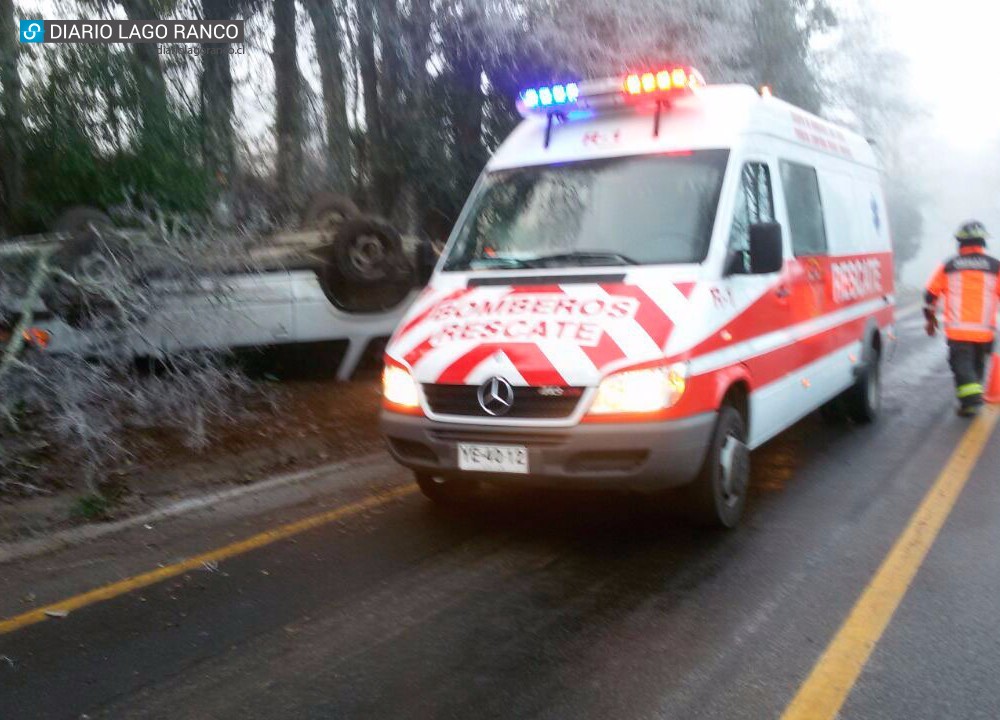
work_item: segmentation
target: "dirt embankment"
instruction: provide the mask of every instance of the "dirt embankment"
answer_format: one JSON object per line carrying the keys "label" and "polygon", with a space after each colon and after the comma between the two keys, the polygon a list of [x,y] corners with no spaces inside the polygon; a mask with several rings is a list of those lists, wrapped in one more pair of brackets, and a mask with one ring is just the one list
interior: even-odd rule
{"label": "dirt embankment", "polygon": [[128,439],[130,459],[108,468],[100,484],[106,502],[86,497],[85,487],[72,464],[62,461],[57,449],[43,453],[32,480],[33,492],[0,494],[0,542],[22,539],[84,523],[115,519],[156,508],[171,500],[229,486],[251,483],[268,476],[368,454],[383,448],[377,429],[379,398],[377,369],[369,365],[351,382],[339,383],[331,379],[293,379],[277,382],[261,377],[253,382],[261,384],[261,399],[248,408],[243,417],[210,429],[208,447],[193,449],[185,446],[177,434],[143,430]]}

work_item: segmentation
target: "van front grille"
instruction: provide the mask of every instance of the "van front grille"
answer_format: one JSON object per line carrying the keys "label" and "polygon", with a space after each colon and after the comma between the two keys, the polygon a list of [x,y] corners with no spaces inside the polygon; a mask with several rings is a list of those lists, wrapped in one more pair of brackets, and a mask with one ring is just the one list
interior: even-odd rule
{"label": "van front grille", "polygon": [[[509,411],[501,417],[515,419],[559,419],[568,417],[573,413],[583,394],[583,388],[575,387],[554,387],[514,387],[513,403]],[[434,414],[487,418],[494,417],[484,410],[478,400],[479,385],[460,385],[426,384],[422,386],[429,406]]]}

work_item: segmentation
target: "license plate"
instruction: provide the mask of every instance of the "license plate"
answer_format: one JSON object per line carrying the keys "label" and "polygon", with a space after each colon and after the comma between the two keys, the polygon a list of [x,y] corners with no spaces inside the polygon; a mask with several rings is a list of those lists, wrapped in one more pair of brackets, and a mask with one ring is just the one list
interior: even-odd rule
{"label": "license plate", "polygon": [[527,448],[523,446],[468,444],[458,444],[458,461],[459,469],[471,471],[528,474],[528,455]]}

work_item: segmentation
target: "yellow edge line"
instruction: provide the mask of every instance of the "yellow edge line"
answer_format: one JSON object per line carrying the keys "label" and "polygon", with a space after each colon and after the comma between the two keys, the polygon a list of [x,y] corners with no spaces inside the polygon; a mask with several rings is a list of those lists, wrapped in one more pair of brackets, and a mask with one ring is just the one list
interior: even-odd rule
{"label": "yellow edge line", "polygon": [[43,607],[0,621],[0,636],[49,619],[49,612],[60,613],[74,611],[92,604],[105,601],[202,567],[207,563],[218,562],[305,532],[331,522],[377,507],[414,492],[416,486],[408,485],[384,493],[263,532],[242,540],[189,558],[183,561],[118,581]]}
{"label": "yellow edge line", "polygon": [[1000,417],[998,410],[992,407],[985,410],[972,424],[891,550],[782,716],[782,720],[818,720],[835,718],[844,703],[950,513],[976,465]]}

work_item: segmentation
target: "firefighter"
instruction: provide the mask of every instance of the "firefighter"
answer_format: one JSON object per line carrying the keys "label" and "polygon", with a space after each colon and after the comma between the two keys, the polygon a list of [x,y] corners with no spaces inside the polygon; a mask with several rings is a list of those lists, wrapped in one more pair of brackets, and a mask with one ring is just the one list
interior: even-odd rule
{"label": "firefighter", "polygon": [[983,383],[987,360],[992,351],[997,325],[997,309],[1000,298],[1000,261],[985,253],[986,241],[989,236],[981,222],[972,221],[963,225],[955,235],[959,245],[959,254],[940,266],[931,277],[926,290],[924,311],[927,335],[935,336],[938,326],[936,303],[939,297],[944,297],[944,331],[949,347],[949,363],[954,376],[959,403],[958,414],[967,417],[976,416],[983,403]]}

